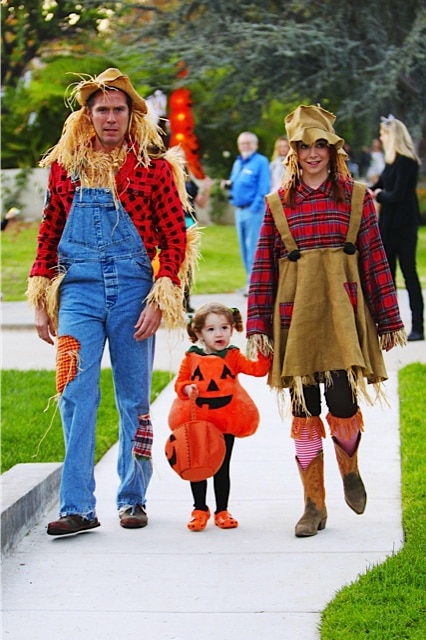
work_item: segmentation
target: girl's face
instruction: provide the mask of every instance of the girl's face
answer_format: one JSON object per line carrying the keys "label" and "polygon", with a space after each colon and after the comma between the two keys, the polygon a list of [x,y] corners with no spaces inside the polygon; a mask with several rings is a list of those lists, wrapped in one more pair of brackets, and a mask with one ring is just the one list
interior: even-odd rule
{"label": "girl's face", "polygon": [[206,317],[204,326],[201,332],[197,332],[198,339],[204,342],[207,353],[212,353],[223,350],[229,346],[231,335],[232,337],[233,328],[227,319],[226,316],[214,313],[209,313]]}
{"label": "girl's face", "polygon": [[309,185],[311,181],[317,184],[323,181],[327,178],[330,158],[330,151],[327,142],[324,140],[318,140],[312,145],[307,145],[301,142],[299,142],[297,146],[298,154],[298,160],[303,173],[302,174],[303,181]]}

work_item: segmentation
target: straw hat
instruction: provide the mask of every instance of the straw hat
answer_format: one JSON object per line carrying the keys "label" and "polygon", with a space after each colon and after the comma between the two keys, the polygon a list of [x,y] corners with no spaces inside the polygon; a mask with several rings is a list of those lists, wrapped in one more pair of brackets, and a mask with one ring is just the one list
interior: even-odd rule
{"label": "straw hat", "polygon": [[90,96],[99,89],[104,90],[107,88],[120,90],[127,94],[132,101],[132,107],[134,111],[138,111],[143,114],[146,114],[148,110],[146,102],[136,91],[130,82],[129,77],[116,68],[108,68],[96,77],[84,80],[77,85],[74,90],[75,98],[81,106],[85,106]]}
{"label": "straw hat", "polygon": [[285,117],[284,121],[289,142],[292,148],[297,152],[297,142],[302,142],[310,146],[320,139],[324,139],[330,144],[334,145],[337,150],[343,147],[344,139],[336,135],[333,126],[336,117],[330,112],[319,106],[311,105],[300,105],[291,113]]}

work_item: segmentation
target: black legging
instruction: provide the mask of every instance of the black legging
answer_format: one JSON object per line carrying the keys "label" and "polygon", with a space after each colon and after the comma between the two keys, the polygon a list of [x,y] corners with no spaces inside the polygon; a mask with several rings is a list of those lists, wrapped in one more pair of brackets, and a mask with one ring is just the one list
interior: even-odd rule
{"label": "black legging", "polygon": [[423,321],[424,305],[421,286],[416,267],[416,251],[417,247],[418,231],[417,227],[401,228],[398,233],[388,234],[382,231],[383,242],[389,265],[394,281],[396,280],[396,269],[398,260],[401,269],[409,299],[409,303],[412,316],[412,330],[415,332],[423,333],[424,329]]}
{"label": "black legging", "polygon": [[[334,417],[343,418],[351,418],[357,411],[358,407],[356,399],[350,386],[346,372],[342,371],[331,372],[332,384],[325,384],[324,393],[328,409]],[[319,384],[302,387],[307,409],[312,416],[319,416],[321,412],[321,396]],[[301,409],[299,405],[292,403],[292,412],[295,417],[306,417],[307,414]],[[291,397],[293,398],[293,392],[290,390]]]}
{"label": "black legging", "polygon": [[[214,489],[216,504],[216,514],[227,509],[230,490],[230,476],[229,472],[231,456],[235,438],[232,434],[224,434],[226,449],[225,458],[220,468],[213,477]],[[194,501],[194,509],[207,510],[206,500],[207,488],[207,480],[190,483]]]}

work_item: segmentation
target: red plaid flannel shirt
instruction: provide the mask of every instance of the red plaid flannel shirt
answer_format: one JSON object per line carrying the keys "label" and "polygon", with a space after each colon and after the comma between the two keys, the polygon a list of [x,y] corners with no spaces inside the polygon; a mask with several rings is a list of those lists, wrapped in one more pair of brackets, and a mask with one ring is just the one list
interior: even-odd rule
{"label": "red plaid flannel shirt", "polygon": [[[367,303],[380,335],[401,330],[404,326],[400,318],[396,292],[379,231],[376,211],[371,196],[366,192],[363,204],[362,220],[356,241],[356,247],[359,253],[359,267],[362,286]],[[343,247],[348,229],[353,182],[349,180],[344,183],[346,202],[338,205],[333,199],[331,182],[327,181],[317,189],[312,189],[303,183],[297,187],[296,208],[285,207],[290,230],[301,252],[312,249],[322,248]],[[246,328],[247,337],[258,333],[265,334],[272,338],[272,320],[273,308],[278,282],[278,259],[287,257],[287,253],[273,219],[268,205],[260,233],[251,277]]]}
{"label": "red plaid flannel shirt", "polygon": [[[165,159],[153,159],[147,168],[139,165],[134,153],[129,149],[126,160],[116,176],[117,191],[120,202],[136,227],[151,260],[155,257],[157,248],[161,249],[160,260],[160,268],[156,278],[167,276],[175,283],[179,285],[178,270],[185,257],[186,243],[186,234],[183,210],[174,180],[171,166]],[[38,237],[37,255],[29,275],[53,278],[57,273],[57,249],[73,200],[76,187],[80,185],[79,181],[72,181],[65,170],[56,162],[51,166],[44,209]]]}

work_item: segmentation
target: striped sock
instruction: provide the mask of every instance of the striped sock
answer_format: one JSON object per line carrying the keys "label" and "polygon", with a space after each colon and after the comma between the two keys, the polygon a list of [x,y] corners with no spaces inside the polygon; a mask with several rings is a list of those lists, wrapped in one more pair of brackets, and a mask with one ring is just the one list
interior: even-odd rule
{"label": "striped sock", "polygon": [[295,439],[295,443],[296,455],[302,470],[305,470],[313,459],[322,451],[322,438],[315,431],[310,438],[307,427],[305,425],[301,431],[299,438]]}

